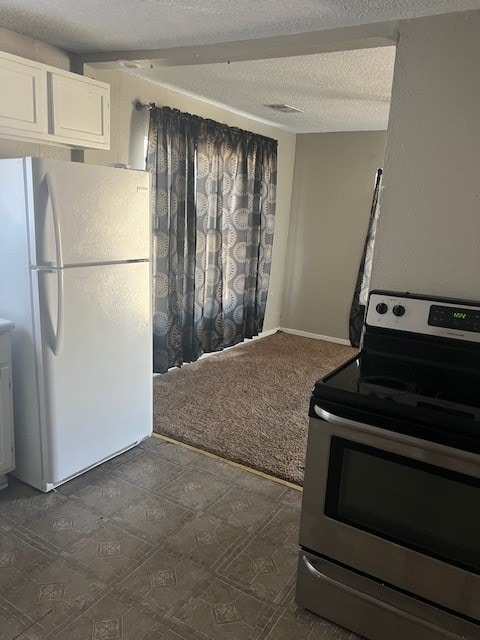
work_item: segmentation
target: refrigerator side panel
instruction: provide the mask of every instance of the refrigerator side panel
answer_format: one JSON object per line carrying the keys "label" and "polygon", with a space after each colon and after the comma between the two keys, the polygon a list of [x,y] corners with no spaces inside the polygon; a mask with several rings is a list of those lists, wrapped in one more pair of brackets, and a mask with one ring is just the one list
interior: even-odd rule
{"label": "refrigerator side panel", "polygon": [[150,176],[147,172],[135,171],[41,158],[34,158],[32,164],[37,215],[36,220],[36,264],[58,266],[58,250],[60,246],[64,265],[81,265],[144,259],[149,259],[151,251],[149,240],[151,222],[148,214],[150,199]]}
{"label": "refrigerator side panel", "polygon": [[38,315],[38,291],[28,265],[30,261],[28,231],[33,206],[31,164],[30,158],[29,159],[0,160],[0,200],[1,222],[0,245],[0,316],[13,321],[15,325],[12,335],[12,362],[16,467],[14,475],[27,483],[37,487],[41,486],[44,473],[44,452],[42,448],[42,434],[44,422],[42,414],[43,399],[42,392],[41,348],[38,341],[39,332]]}
{"label": "refrigerator side panel", "polygon": [[[152,349],[150,307],[150,262],[138,262],[80,267],[64,269],[62,275],[54,271],[39,273],[43,336],[43,353],[46,407],[49,435],[48,441],[51,473],[42,490],[47,490],[136,444],[152,433]],[[57,341],[59,316],[62,324],[61,331],[63,338],[60,346]],[[59,290],[58,277],[64,278]],[[58,304],[63,307],[58,314]]]}

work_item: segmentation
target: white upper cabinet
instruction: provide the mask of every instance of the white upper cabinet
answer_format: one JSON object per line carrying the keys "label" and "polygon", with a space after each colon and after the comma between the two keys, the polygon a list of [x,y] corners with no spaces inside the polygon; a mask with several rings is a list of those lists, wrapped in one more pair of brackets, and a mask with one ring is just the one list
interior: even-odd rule
{"label": "white upper cabinet", "polygon": [[69,73],[48,72],[51,115],[51,133],[56,136],[71,141],[76,145],[79,141],[93,143],[97,146],[107,148],[109,147],[109,104],[110,96],[109,85],[104,84],[85,77]]}
{"label": "white upper cabinet", "polygon": [[0,52],[0,136],[21,140],[79,148],[110,149],[110,85],[86,77],[2,52]]}
{"label": "white upper cabinet", "polygon": [[15,131],[20,135],[25,134],[29,135],[33,133],[46,134],[48,130],[47,87],[47,73],[42,64],[5,54],[0,54],[0,133],[11,133]]}

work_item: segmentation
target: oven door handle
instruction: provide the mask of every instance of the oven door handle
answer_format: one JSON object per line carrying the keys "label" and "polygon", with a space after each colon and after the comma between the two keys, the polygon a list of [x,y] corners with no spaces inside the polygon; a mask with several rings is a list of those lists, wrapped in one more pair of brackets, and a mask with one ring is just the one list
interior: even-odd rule
{"label": "oven door handle", "polygon": [[407,612],[390,605],[376,598],[347,585],[332,578],[317,569],[304,554],[302,555],[303,563],[308,571],[314,578],[319,579],[344,592],[354,597],[362,600],[374,606],[382,609],[401,617],[410,622],[421,625],[428,628],[443,637],[452,640],[460,640],[461,636],[458,635],[441,628],[425,620]]}
{"label": "oven door handle", "polygon": [[[314,409],[317,416],[328,423],[342,427],[353,428],[364,433],[407,446],[413,446],[425,450],[425,441],[421,439],[391,431],[338,416],[327,411],[315,404]],[[449,456],[465,462],[473,462],[478,464],[478,454],[466,451],[459,450],[442,445],[434,442],[428,441],[428,451]]]}

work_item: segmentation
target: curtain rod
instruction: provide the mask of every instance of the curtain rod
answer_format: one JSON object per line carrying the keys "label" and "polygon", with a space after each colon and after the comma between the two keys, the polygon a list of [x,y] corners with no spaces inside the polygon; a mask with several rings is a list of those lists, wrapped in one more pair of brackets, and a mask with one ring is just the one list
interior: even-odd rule
{"label": "curtain rod", "polygon": [[147,110],[151,110],[157,106],[154,102],[146,104],[144,104],[139,101],[135,102],[135,107],[137,111]]}

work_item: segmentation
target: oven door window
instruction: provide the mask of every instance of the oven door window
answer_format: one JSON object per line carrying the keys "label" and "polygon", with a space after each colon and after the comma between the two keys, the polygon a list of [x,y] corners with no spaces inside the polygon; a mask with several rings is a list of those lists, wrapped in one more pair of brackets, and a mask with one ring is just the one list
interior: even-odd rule
{"label": "oven door window", "polygon": [[472,477],[332,436],[325,508],[325,515],[347,524],[431,556],[480,573],[480,479]]}

